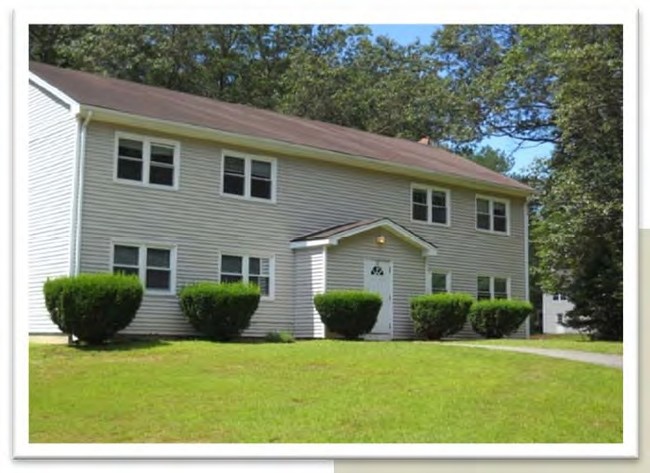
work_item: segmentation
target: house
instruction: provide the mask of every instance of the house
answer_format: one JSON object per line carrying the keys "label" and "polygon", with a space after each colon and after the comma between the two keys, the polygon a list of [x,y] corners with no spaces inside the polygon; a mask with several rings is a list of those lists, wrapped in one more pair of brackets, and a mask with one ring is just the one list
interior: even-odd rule
{"label": "house", "polygon": [[558,293],[550,294],[543,294],[543,295],[543,321],[542,325],[543,333],[550,334],[579,333],[578,330],[561,325],[565,318],[566,313],[575,307],[564,295]]}
{"label": "house", "polygon": [[[195,333],[180,313],[176,293],[181,286],[197,280],[250,281],[259,284],[264,296],[245,336],[262,336],[272,330],[286,330],[306,339],[324,337],[326,333],[312,302],[313,295],[329,289],[366,288],[382,293],[384,304],[370,339],[413,338],[408,298],[427,292],[463,291],[481,298],[528,298],[528,240],[526,199],[531,188],[440,148],[334,125],[38,63],[29,64],[29,169],[30,203],[29,222],[30,332],[56,333],[43,304],[42,285],[47,277],[92,272],[123,271],[139,275],[146,286],[142,307],[125,333],[179,335]],[[523,323],[516,336],[528,335],[528,323]],[[468,325],[458,336],[476,336]]]}

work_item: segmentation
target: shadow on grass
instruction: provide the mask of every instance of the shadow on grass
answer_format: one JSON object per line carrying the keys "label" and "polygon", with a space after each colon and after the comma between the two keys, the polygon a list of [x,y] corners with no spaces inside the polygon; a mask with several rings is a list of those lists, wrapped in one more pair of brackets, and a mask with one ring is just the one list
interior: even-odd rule
{"label": "shadow on grass", "polygon": [[119,339],[101,344],[91,345],[83,343],[77,343],[69,346],[72,348],[82,351],[128,351],[153,348],[162,346],[171,345],[170,341],[159,339]]}

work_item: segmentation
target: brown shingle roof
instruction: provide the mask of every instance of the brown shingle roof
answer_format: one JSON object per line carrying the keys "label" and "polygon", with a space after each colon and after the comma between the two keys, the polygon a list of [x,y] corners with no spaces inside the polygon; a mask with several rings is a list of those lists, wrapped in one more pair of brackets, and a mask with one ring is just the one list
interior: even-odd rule
{"label": "brown shingle roof", "polygon": [[233,104],[170,90],[39,63],[30,62],[30,71],[83,105],[93,106],[126,113],[213,129],[260,138],[268,139],[384,161],[457,177],[484,182],[522,191],[532,191],[528,186],[440,148],[428,146],[407,140],[383,136],[328,123],[291,116],[243,105]]}

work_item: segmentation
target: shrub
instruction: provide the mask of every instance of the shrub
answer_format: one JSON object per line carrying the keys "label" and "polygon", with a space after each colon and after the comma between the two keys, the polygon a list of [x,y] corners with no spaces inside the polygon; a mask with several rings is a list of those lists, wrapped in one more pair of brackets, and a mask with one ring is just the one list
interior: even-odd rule
{"label": "shrub", "polygon": [[514,332],[533,311],[533,307],[530,302],[521,300],[482,300],[474,303],[470,309],[469,316],[470,323],[475,331],[487,338],[501,338]]}
{"label": "shrub", "polygon": [[267,333],[266,338],[265,336],[265,341],[272,343],[294,343],[295,339],[293,335],[289,332],[285,331],[276,331]]}
{"label": "shrub", "polygon": [[355,339],[362,335],[370,332],[375,325],[382,303],[381,295],[375,293],[357,290],[339,290],[316,295],[313,301],[322,321],[328,329],[341,335],[347,339]]}
{"label": "shrub", "polygon": [[430,340],[437,340],[454,334],[461,330],[466,322],[468,313],[471,306],[474,301],[473,297],[467,294],[441,293],[442,294],[425,295],[417,296],[411,299],[411,316],[417,333],[425,337]]}
{"label": "shrub", "polygon": [[240,283],[227,283],[199,282],[184,287],[179,294],[179,303],[182,311],[194,328],[211,339],[225,341],[235,338],[249,326],[252,317],[258,306],[260,298],[260,292],[259,287],[253,284]]}
{"label": "shrub", "polygon": [[51,279],[46,280],[43,288],[46,307],[53,322],[66,334],[76,336],[79,340],[92,344],[98,344],[107,340],[130,324],[141,304],[143,293],[143,287],[137,276],[133,275],[98,273]]}

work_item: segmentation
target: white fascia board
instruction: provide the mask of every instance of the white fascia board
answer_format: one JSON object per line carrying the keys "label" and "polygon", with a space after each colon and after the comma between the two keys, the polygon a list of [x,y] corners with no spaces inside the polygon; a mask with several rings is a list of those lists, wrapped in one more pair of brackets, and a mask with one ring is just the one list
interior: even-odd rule
{"label": "white fascia board", "polygon": [[390,230],[398,236],[406,240],[412,244],[421,248],[424,256],[433,256],[437,255],[437,249],[429,243],[404,229],[390,220],[386,219],[383,219],[376,222],[355,228],[345,232],[338,234],[332,239],[334,244],[337,244],[340,239],[345,238],[368,231],[373,229],[382,227]]}
{"label": "white fascia board", "polygon": [[29,80],[35,84],[39,87],[45,90],[59,99],[70,107],[70,113],[75,116],[79,115],[80,109],[80,103],[75,100],[68,95],[33,73],[29,71]]}
{"label": "white fascia board", "polygon": [[321,239],[319,240],[307,240],[292,242],[290,244],[290,249],[302,249],[318,247],[324,246],[328,246],[334,244],[331,239]]}
{"label": "white fascia board", "polygon": [[257,137],[205,127],[127,113],[94,106],[81,105],[82,110],[92,111],[94,120],[129,126],[154,130],[160,132],[219,142],[223,145],[228,145],[253,150],[260,150],[266,153],[275,153],[304,158],[315,159],[395,174],[398,174],[420,179],[428,179],[438,182],[486,192],[492,192],[524,198],[534,192],[521,189],[513,188],[460,176],[429,171],[418,167],[404,165],[358,155],[354,155],[266,138]]}

